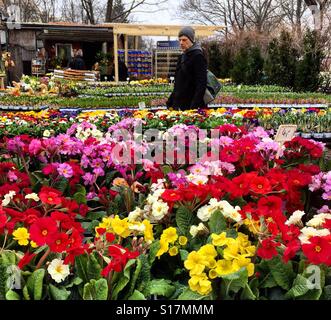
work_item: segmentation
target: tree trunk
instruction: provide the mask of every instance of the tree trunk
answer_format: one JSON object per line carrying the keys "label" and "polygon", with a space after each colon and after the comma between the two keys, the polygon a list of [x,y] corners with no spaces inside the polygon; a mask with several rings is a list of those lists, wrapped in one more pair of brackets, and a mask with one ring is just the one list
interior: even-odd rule
{"label": "tree trunk", "polygon": [[112,20],[113,4],[113,0],[108,0],[107,3],[106,13],[105,22],[111,22]]}

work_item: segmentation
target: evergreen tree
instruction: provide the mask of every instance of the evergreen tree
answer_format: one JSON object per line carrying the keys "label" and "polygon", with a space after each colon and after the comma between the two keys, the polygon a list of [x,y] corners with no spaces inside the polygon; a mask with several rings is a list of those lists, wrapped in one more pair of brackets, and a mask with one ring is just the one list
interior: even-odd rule
{"label": "evergreen tree", "polygon": [[260,84],[262,80],[264,60],[262,56],[260,47],[258,46],[254,46],[249,49],[249,51],[247,65],[247,72],[245,78],[245,83],[251,85]]}
{"label": "evergreen tree", "polygon": [[207,52],[208,56],[208,69],[215,74],[216,77],[220,77],[220,67],[222,59],[222,55],[221,53],[220,46],[216,41],[208,44]]}
{"label": "evergreen tree", "polygon": [[298,61],[296,70],[295,85],[295,91],[310,91],[314,92],[318,89],[320,82],[320,73],[322,60],[324,56],[318,33],[316,31],[312,31],[308,30],[304,36],[303,43],[303,54],[302,58]]}
{"label": "evergreen tree", "polygon": [[282,76],[281,65],[278,39],[274,38],[269,44],[267,49],[267,53],[264,66],[264,70],[266,78],[266,83],[271,85],[275,84],[279,84],[281,81]]}
{"label": "evergreen tree", "polygon": [[247,44],[244,47],[240,48],[238,53],[235,56],[232,70],[231,71],[231,77],[233,81],[237,84],[245,84],[246,82],[246,78],[249,65],[248,67],[249,48]]}
{"label": "evergreen tree", "polygon": [[293,88],[295,79],[296,67],[298,59],[298,53],[296,49],[293,45],[293,40],[289,32],[283,30],[280,36],[279,47],[280,62],[281,66],[280,67],[280,71],[282,75],[277,83],[279,86],[289,87]]}
{"label": "evergreen tree", "polygon": [[233,67],[233,57],[230,48],[226,47],[228,46],[224,46],[221,48],[220,63],[219,70],[219,74],[220,78],[230,78],[231,76],[231,70]]}

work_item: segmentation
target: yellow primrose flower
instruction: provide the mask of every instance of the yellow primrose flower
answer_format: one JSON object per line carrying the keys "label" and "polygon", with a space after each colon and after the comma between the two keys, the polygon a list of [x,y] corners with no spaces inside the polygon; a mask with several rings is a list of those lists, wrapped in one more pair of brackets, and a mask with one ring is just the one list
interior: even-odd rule
{"label": "yellow primrose flower", "polygon": [[25,246],[29,244],[29,242],[28,240],[30,235],[27,229],[23,227],[20,227],[13,232],[14,240],[18,241],[18,244],[22,246]]}
{"label": "yellow primrose flower", "polygon": [[252,277],[250,276],[254,275],[254,271],[255,267],[253,263],[249,263],[247,267],[246,266],[248,273],[248,277]]}
{"label": "yellow primrose flower", "polygon": [[157,253],[156,256],[157,258],[158,256],[158,258],[169,250],[169,243],[161,239],[160,242],[160,248]]}
{"label": "yellow primrose flower", "polygon": [[218,235],[214,233],[211,236],[212,240],[212,244],[215,246],[222,246],[227,244],[228,243],[228,239],[226,235],[226,232],[222,232],[222,233]]}
{"label": "yellow primrose flower", "polygon": [[177,247],[175,246],[173,246],[173,247],[169,249],[169,255],[172,256],[176,256],[178,253],[179,252]]}
{"label": "yellow primrose flower", "polygon": [[246,254],[245,254],[247,257],[254,256],[256,251],[256,246],[252,245],[250,246],[245,247],[245,250]]}
{"label": "yellow primrose flower", "polygon": [[32,241],[30,241],[30,244],[32,248],[37,248],[38,246],[36,242]]}
{"label": "yellow primrose flower", "polygon": [[179,237],[178,241],[181,246],[185,246],[186,245],[188,241],[187,237],[183,236],[179,236]]}
{"label": "yellow primrose flower", "polygon": [[235,272],[239,270],[238,265],[233,263],[231,262],[233,261],[223,260],[218,260],[217,263],[215,270],[217,272],[218,276],[222,276],[230,274]]}
{"label": "yellow primrose flower", "polygon": [[215,248],[212,244],[207,244],[203,246],[198,250],[198,253],[205,256],[206,257],[215,258],[217,256],[217,252]]}
{"label": "yellow primrose flower", "polygon": [[102,222],[96,227],[95,228],[96,237],[100,237],[99,233],[97,231],[98,228],[106,229],[108,231],[110,229],[111,225],[112,218],[108,217],[104,217],[102,220]]}
{"label": "yellow primrose flower", "polygon": [[239,270],[241,267],[245,267],[249,265],[251,262],[251,260],[242,255],[238,256],[237,257],[237,258],[233,260],[233,264],[236,264],[238,267]]}
{"label": "yellow primrose flower", "polygon": [[111,227],[115,233],[123,238],[125,238],[129,236],[131,232],[129,229],[129,227],[128,218],[123,219],[121,220],[117,214],[111,221]]}
{"label": "yellow primrose flower", "polygon": [[188,270],[190,270],[190,276],[194,275],[198,275],[202,274],[205,268],[206,262],[205,257],[195,251],[192,251],[188,256],[184,263],[185,268]]}
{"label": "yellow primrose flower", "polygon": [[153,226],[150,222],[150,221],[145,219],[142,223],[145,227],[144,236],[145,241],[152,241],[154,240],[153,231]]}
{"label": "yellow primrose flower", "polygon": [[194,291],[195,291],[202,295],[206,295],[210,293],[212,290],[211,281],[210,281],[205,273],[204,273],[200,275],[194,275],[188,282],[189,285],[191,290]]}
{"label": "yellow primrose flower", "polygon": [[208,275],[210,279],[214,279],[218,277],[218,274],[215,268],[210,270],[209,271]]}
{"label": "yellow primrose flower", "polygon": [[223,252],[223,256],[225,260],[231,260],[235,258],[239,255],[239,246],[238,242],[228,243],[227,249],[226,247]]}
{"label": "yellow primrose flower", "polygon": [[163,232],[161,236],[161,240],[162,238],[163,240],[173,244],[178,238],[177,232],[176,228],[172,227],[170,227],[163,231]]}
{"label": "yellow primrose flower", "polygon": [[249,219],[248,218],[243,221],[246,226],[248,227],[249,231],[253,233],[254,234],[258,234],[256,233],[260,232],[260,222],[259,220]]}

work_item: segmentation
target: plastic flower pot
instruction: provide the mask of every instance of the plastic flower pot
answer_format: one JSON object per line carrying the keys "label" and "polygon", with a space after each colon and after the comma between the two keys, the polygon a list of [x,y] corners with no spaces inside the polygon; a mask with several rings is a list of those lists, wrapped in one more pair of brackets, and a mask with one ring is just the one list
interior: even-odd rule
{"label": "plastic flower pot", "polygon": [[301,136],[303,138],[311,138],[311,135],[313,134],[309,133],[302,133]]}
{"label": "plastic flower pot", "polygon": [[313,133],[313,137],[317,139],[322,139],[324,137],[324,133]]}

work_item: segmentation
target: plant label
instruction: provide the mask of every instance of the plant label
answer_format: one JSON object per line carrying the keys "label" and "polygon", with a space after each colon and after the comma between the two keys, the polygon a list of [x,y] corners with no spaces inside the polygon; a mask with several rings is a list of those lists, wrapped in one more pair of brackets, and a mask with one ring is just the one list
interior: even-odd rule
{"label": "plant label", "polygon": [[145,109],[146,107],[146,106],[145,102],[140,102],[138,103],[139,109]]}
{"label": "plant label", "polygon": [[295,133],[297,129],[297,125],[280,125],[278,129],[277,133],[274,140],[277,142],[282,143],[286,142],[287,141],[291,141],[295,135]]}

